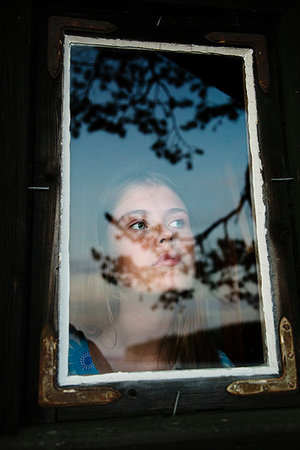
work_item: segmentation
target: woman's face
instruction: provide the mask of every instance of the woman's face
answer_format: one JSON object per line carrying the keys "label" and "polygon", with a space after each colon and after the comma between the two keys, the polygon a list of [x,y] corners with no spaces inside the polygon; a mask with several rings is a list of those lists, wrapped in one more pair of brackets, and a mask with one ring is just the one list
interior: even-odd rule
{"label": "woman's face", "polygon": [[149,184],[145,183],[130,188],[120,199],[112,214],[112,220],[109,227],[109,232],[111,255],[114,262],[114,275],[119,285],[129,287],[140,292],[147,292],[160,293],[172,290],[180,291],[191,288],[194,276],[194,240],[186,208],[182,201],[169,187],[159,184]]}

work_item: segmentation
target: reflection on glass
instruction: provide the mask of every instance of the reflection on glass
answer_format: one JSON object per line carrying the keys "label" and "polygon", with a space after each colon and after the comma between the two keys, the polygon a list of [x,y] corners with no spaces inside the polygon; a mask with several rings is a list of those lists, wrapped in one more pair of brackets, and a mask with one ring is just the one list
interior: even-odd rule
{"label": "reflection on glass", "polygon": [[263,356],[253,228],[247,154],[247,141],[241,83],[242,73],[240,66],[234,67],[232,82],[225,86],[217,81],[220,64],[228,64],[222,58],[206,57],[191,55],[180,56],[132,50],[115,50],[73,45],[71,62],[71,142],[70,309],[71,325],[69,356],[69,374],[89,374],[125,371],[165,370],[262,364]]}

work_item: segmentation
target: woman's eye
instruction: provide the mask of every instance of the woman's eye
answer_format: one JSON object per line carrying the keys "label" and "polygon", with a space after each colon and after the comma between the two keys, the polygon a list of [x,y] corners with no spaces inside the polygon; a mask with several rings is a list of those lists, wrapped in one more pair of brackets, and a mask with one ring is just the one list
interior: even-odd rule
{"label": "woman's eye", "polygon": [[169,226],[173,228],[181,228],[183,227],[185,223],[184,219],[177,219],[170,222]]}
{"label": "woman's eye", "polygon": [[146,229],[147,226],[146,226],[145,222],[141,221],[140,221],[138,222],[137,222],[131,225],[130,228],[136,230],[142,230]]}

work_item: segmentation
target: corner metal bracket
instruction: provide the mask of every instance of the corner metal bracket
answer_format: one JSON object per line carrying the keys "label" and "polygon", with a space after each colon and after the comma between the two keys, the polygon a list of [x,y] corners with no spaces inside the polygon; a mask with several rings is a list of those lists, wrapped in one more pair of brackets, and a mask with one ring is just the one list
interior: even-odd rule
{"label": "corner metal bracket", "polygon": [[108,387],[89,386],[85,387],[75,386],[71,388],[64,388],[60,387],[56,384],[57,374],[57,340],[54,335],[50,326],[46,325],[42,331],[41,340],[40,367],[39,396],[39,404],[44,407],[67,406],[92,405],[104,405],[112,403],[120,398],[121,393],[115,389]]}
{"label": "corner metal bracket", "polygon": [[279,378],[259,379],[254,379],[235,381],[227,387],[227,391],[232,394],[241,396],[265,393],[283,392],[297,390],[297,372],[294,347],[293,341],[292,328],[290,323],[286,317],[281,319],[279,330],[281,348],[282,364],[283,372]]}
{"label": "corner metal bracket", "polygon": [[108,22],[83,19],[78,19],[67,17],[50,16],[48,23],[48,70],[51,76],[55,78],[59,75],[61,68],[62,56],[63,34],[67,32],[73,32],[78,33],[78,32],[98,34],[107,34],[117,30],[116,26]]}
{"label": "corner metal bracket", "polygon": [[270,83],[270,78],[269,65],[268,61],[266,39],[264,35],[258,34],[239,33],[221,32],[212,32],[205,35],[205,38],[210,41],[216,43],[228,45],[236,45],[249,47],[253,49],[256,60],[258,81],[261,88],[264,93],[266,93],[269,91]]}

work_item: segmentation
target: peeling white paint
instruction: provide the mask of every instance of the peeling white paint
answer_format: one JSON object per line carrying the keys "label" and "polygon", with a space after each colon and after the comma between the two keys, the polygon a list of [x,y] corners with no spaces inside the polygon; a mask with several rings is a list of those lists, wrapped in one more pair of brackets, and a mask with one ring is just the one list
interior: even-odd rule
{"label": "peeling white paint", "polygon": [[262,318],[266,331],[265,341],[268,352],[268,363],[276,374],[279,370],[277,358],[273,303],[271,293],[270,265],[268,259],[268,254],[266,238],[267,234],[266,225],[266,208],[263,199],[263,190],[262,167],[260,156],[260,152],[257,127],[258,121],[256,102],[255,82],[253,71],[253,50],[248,50],[244,57],[245,77],[246,94],[248,103],[247,114],[247,118],[249,142],[249,163],[252,168],[251,172],[252,180],[254,218],[256,225],[255,229],[257,242],[259,263],[258,266],[258,279],[261,284],[261,298]]}
{"label": "peeling white paint", "polygon": [[61,179],[60,218],[59,266],[59,294],[58,309],[59,331],[58,371],[58,383],[63,386],[68,376],[68,358],[69,324],[69,297],[70,293],[69,242],[70,216],[70,106],[69,102],[70,94],[70,45],[64,44],[63,67],[63,96],[62,115],[63,119],[62,128],[62,148],[61,171]]}
{"label": "peeling white paint", "polygon": [[77,375],[69,376],[65,384],[73,385],[90,385],[102,383],[110,383],[124,381],[131,381],[133,382],[143,380],[157,380],[192,379],[222,377],[230,377],[234,376],[241,377],[255,375],[261,375],[261,376],[274,374],[274,369],[268,365],[261,365],[263,366],[225,368],[190,370],[165,371],[161,372],[157,371],[153,372],[149,371],[139,372],[119,372],[100,375],[95,375],[83,376]]}
{"label": "peeling white paint", "polygon": [[[274,324],[274,316],[271,292],[270,267],[268,260],[266,237],[267,231],[265,227],[266,209],[263,200],[263,183],[261,171],[262,167],[259,155],[259,147],[257,126],[258,120],[257,115],[255,85],[253,71],[253,53],[252,49],[163,43],[130,41],[115,39],[94,38],[73,36],[65,36],[64,48],[63,85],[62,164],[62,185],[60,205],[61,210],[59,282],[59,362],[58,381],[61,386],[70,385],[91,385],[123,381],[183,379],[188,379],[236,376],[269,375],[278,373],[278,365],[276,349],[276,336]],[[189,370],[154,372],[116,373],[99,375],[83,376],[68,376],[69,304],[69,219],[70,197],[70,116],[69,94],[70,90],[70,49],[73,44],[88,46],[101,46],[126,49],[179,52],[193,54],[206,54],[234,56],[243,58],[244,62],[246,94],[247,98],[247,119],[249,143],[249,158],[251,169],[253,196],[253,204],[259,259],[259,277],[261,284],[262,321],[266,330],[265,338],[268,357],[266,365],[246,367]]]}

